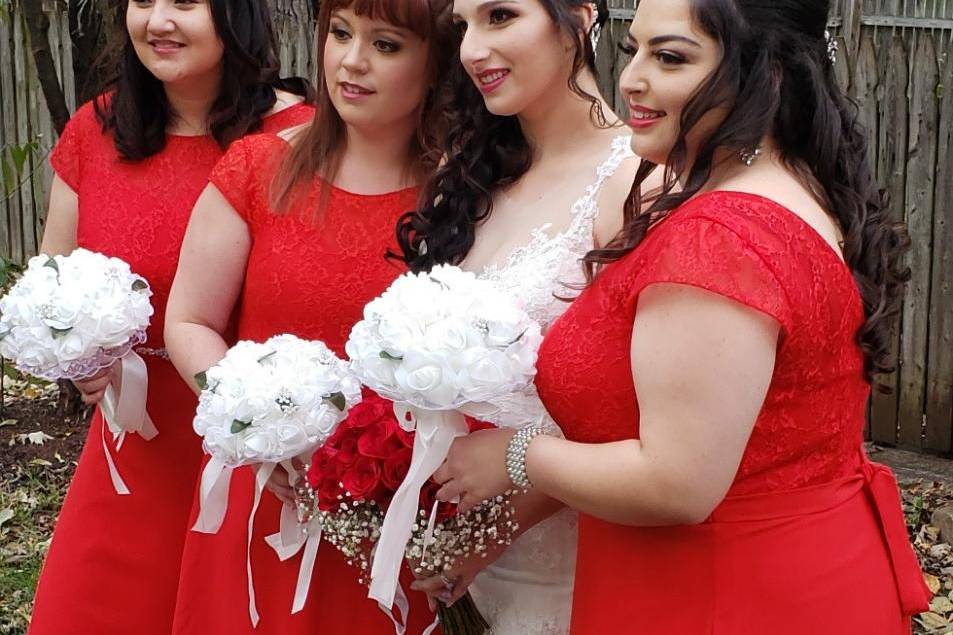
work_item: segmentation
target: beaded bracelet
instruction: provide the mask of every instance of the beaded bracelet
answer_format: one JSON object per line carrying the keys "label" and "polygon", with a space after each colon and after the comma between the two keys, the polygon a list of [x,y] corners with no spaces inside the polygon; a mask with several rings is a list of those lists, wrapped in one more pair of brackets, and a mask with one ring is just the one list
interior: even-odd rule
{"label": "beaded bracelet", "polygon": [[518,488],[525,491],[531,488],[532,484],[527,476],[525,463],[527,450],[532,439],[544,432],[540,426],[530,426],[519,430],[508,443],[506,453],[506,462],[507,472],[512,483]]}

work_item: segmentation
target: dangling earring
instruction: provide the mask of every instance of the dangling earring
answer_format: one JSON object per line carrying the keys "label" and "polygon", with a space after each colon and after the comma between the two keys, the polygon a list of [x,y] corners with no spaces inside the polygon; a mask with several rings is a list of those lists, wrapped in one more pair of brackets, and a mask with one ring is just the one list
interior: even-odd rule
{"label": "dangling earring", "polygon": [[593,25],[590,29],[589,36],[592,48],[593,55],[594,59],[597,55],[597,48],[601,36],[602,26],[599,22],[599,11],[597,3],[593,2],[592,5],[592,9],[595,17],[595,21]]}
{"label": "dangling earring", "polygon": [[739,153],[740,160],[748,167],[751,167],[753,164],[762,153],[760,145],[757,145],[753,147],[742,149]]}

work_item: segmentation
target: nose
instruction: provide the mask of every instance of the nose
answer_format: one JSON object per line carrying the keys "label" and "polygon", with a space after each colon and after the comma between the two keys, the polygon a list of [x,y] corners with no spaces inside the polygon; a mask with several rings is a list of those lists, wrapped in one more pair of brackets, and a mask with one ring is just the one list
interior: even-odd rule
{"label": "nose", "polygon": [[489,56],[489,49],[485,41],[477,29],[470,28],[464,32],[459,51],[460,60],[464,67],[468,69],[472,69],[486,60]]}
{"label": "nose", "polygon": [[347,52],[342,59],[342,67],[350,73],[357,74],[365,74],[368,70],[368,58],[365,49],[365,47],[357,37],[350,40]]}
{"label": "nose", "polygon": [[627,97],[634,95],[640,95],[645,93],[648,89],[649,85],[646,77],[644,64],[637,52],[630,60],[621,73],[619,80],[619,87],[622,94]]}
{"label": "nose", "polygon": [[175,30],[175,23],[173,17],[173,9],[171,0],[159,0],[152,5],[147,26],[149,32],[156,35],[167,34]]}

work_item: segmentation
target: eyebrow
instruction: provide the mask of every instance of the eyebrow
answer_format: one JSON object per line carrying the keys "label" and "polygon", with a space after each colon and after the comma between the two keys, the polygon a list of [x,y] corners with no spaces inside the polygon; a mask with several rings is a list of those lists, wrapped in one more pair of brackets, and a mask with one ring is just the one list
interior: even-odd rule
{"label": "eyebrow", "polygon": [[[519,3],[515,0],[489,0],[482,3],[477,6],[477,12],[489,10],[504,5],[518,5]],[[453,17],[456,18],[460,17],[457,12],[453,12]]]}
{"label": "eyebrow", "polygon": [[701,44],[688,37],[677,35],[664,35],[655,37],[649,40],[649,46],[655,46],[673,41],[683,42],[701,49]]}

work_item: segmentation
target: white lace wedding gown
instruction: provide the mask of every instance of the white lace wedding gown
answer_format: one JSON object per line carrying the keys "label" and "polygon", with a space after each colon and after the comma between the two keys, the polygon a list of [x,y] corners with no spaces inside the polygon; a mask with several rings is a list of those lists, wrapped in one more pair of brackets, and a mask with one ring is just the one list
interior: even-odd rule
{"label": "white lace wedding gown", "polygon": [[[474,600],[491,627],[491,635],[564,635],[568,632],[576,558],[577,514],[565,509],[526,532],[476,578],[470,588]],[[505,291],[522,300],[527,311],[545,330],[567,309],[568,303],[554,296],[571,297],[577,293],[565,285],[584,281],[579,259],[593,247],[593,224],[598,212],[598,197],[603,185],[625,159],[632,156],[629,136],[619,136],[613,140],[609,156],[597,169],[594,181],[573,205],[571,225],[563,232],[551,237],[547,232],[551,224],[534,229],[529,243],[513,251],[502,266],[488,266],[479,276],[497,282]],[[493,402],[500,412],[484,418],[497,425],[517,427],[539,422],[552,434],[560,434],[558,427],[548,414],[532,384],[524,391]]]}

